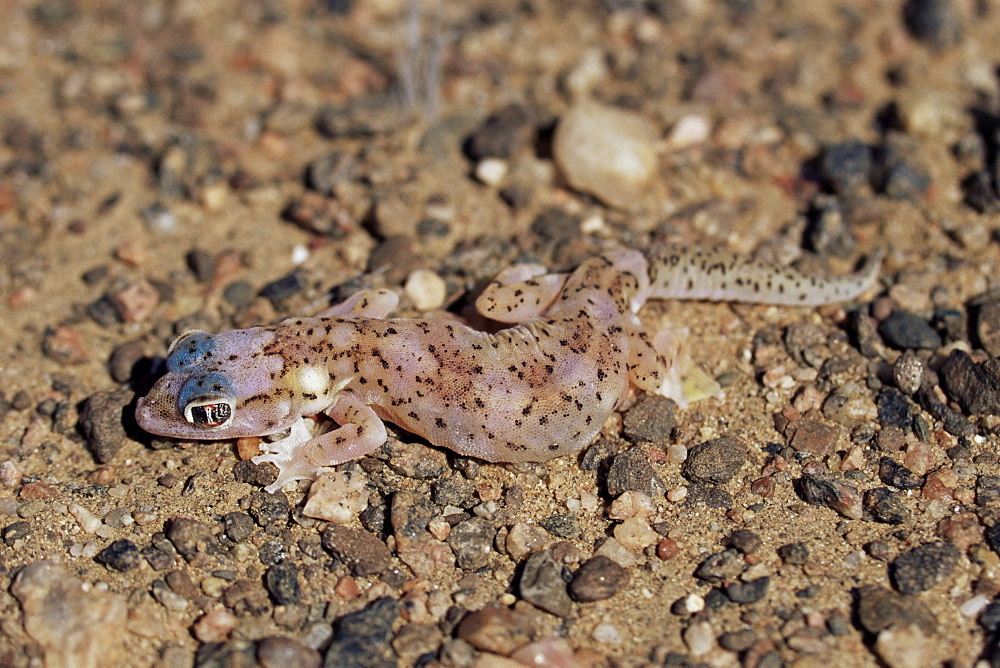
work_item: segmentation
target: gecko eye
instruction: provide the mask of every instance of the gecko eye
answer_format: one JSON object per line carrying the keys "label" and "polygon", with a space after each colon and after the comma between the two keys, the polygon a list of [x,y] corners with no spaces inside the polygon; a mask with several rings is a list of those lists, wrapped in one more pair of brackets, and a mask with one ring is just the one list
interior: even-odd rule
{"label": "gecko eye", "polygon": [[213,397],[192,400],[184,408],[184,417],[189,423],[212,428],[216,428],[228,425],[233,419],[233,404],[231,400]]}

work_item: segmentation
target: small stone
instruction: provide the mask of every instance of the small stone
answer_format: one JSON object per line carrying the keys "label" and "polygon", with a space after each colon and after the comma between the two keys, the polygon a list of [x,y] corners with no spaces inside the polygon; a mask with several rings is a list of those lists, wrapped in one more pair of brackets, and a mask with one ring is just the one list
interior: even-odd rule
{"label": "small stone", "polygon": [[753,646],[757,639],[755,632],[751,629],[742,629],[738,631],[732,631],[724,633],[719,639],[719,643],[721,647],[732,652],[743,652],[749,649]]}
{"label": "small stone", "polygon": [[618,564],[606,556],[595,556],[583,563],[574,575],[569,587],[569,592],[572,598],[579,602],[592,602],[610,598],[629,584],[629,573]]}
{"label": "small stone", "polygon": [[257,524],[262,527],[284,526],[288,522],[290,510],[287,497],[280,490],[273,493],[260,490],[256,490],[250,494],[250,501],[248,512]]}
{"label": "small stone", "polygon": [[27,521],[17,521],[5,527],[2,531],[2,539],[7,546],[13,546],[15,542],[28,536],[31,530],[31,524]]}
{"label": "small stone", "polygon": [[932,183],[931,176],[921,168],[905,160],[901,159],[890,164],[884,171],[884,180],[882,191],[886,196],[892,199],[909,201],[917,204],[926,197]]}
{"label": "small stone", "polygon": [[457,565],[461,568],[468,570],[476,570],[485,566],[489,563],[496,531],[488,521],[480,517],[474,517],[467,520],[460,522],[453,527],[446,541],[455,553]]}
{"label": "small stone", "polygon": [[395,452],[388,462],[389,467],[395,472],[410,478],[424,480],[439,479],[448,469],[448,463],[447,456],[441,450],[428,447],[418,443],[400,444],[399,452]]}
{"label": "small stone", "polygon": [[288,559],[269,568],[265,577],[265,585],[276,603],[280,605],[291,605],[299,602],[301,595],[301,591],[298,581],[298,571],[294,563]]}
{"label": "small stone", "polygon": [[958,563],[962,553],[958,548],[950,543],[938,541],[921,545],[899,555],[892,563],[892,573],[897,589],[904,594],[916,594],[931,588],[949,576]]}
{"label": "small stone", "polygon": [[258,465],[249,460],[237,461],[233,466],[233,476],[236,481],[262,487],[266,486],[275,482],[278,476],[278,469],[273,463],[267,462]]}
{"label": "small stone", "polygon": [[481,651],[507,656],[528,643],[535,628],[531,619],[508,608],[499,606],[488,606],[479,610],[467,614],[458,625],[457,636]]}
{"label": "small stone", "polygon": [[520,594],[523,599],[535,606],[562,618],[568,617],[572,609],[572,602],[566,590],[566,584],[562,577],[562,566],[554,561],[549,550],[543,550],[533,554],[525,561],[522,573],[518,583]]}
{"label": "small stone", "polygon": [[671,612],[677,616],[686,617],[697,614],[705,609],[706,605],[705,599],[701,596],[697,594],[689,594],[674,602],[671,607]]}
{"label": "small stone", "polygon": [[880,480],[885,484],[900,489],[918,489],[923,485],[922,480],[907,468],[888,457],[883,457],[880,459],[878,475]]}
{"label": "small stone", "polygon": [[551,538],[550,534],[541,527],[521,522],[517,522],[510,528],[506,537],[504,547],[507,553],[515,562],[519,562],[530,554],[546,547]]}
{"label": "small stone", "polygon": [[192,519],[180,517],[174,517],[169,522],[166,537],[181,556],[190,561],[200,554],[214,554],[219,551],[218,540],[207,525]]}
{"label": "small stone", "polygon": [[971,415],[986,414],[995,415],[1000,414],[1000,358],[991,358],[977,365],[968,354],[959,350],[953,350],[941,368],[941,384],[946,393],[960,404],[965,411]]}
{"label": "small stone", "polygon": [[1000,501],[1000,476],[986,475],[980,475],[977,479],[976,484],[975,497],[977,505],[984,506],[997,505]]}
{"label": "small stone", "polygon": [[254,530],[255,526],[253,520],[248,514],[241,512],[232,512],[223,516],[224,528],[227,537],[235,543],[240,543],[246,541],[250,536]]}
{"label": "small stone", "polygon": [[339,668],[345,666],[369,666],[373,668],[393,667],[397,665],[395,654],[390,643],[393,626],[399,615],[401,603],[389,597],[382,597],[374,601],[362,610],[346,615],[339,620],[336,635],[327,651],[323,665],[327,668]]}
{"label": "small stone", "polygon": [[117,347],[112,353],[108,362],[109,373],[115,382],[122,383],[129,381],[138,362],[144,358],[146,354],[145,343],[140,340],[134,340]]}
{"label": "small stone", "polygon": [[616,626],[608,622],[603,622],[596,625],[592,632],[592,638],[596,641],[600,643],[612,645],[618,645],[622,643],[622,637]]}
{"label": "small stone", "polygon": [[903,504],[900,494],[886,488],[874,488],[865,492],[863,500],[863,506],[872,516],[876,521],[888,524],[902,524],[910,519],[910,514]]}
{"label": "small stone", "polygon": [[125,572],[135,569],[142,564],[143,558],[137,546],[131,541],[127,539],[119,539],[97,554],[95,561],[104,565],[110,570]]}
{"label": "small stone", "polygon": [[960,16],[955,6],[951,0],[908,0],[905,4],[903,10],[905,23],[913,36],[939,50],[955,46],[961,43],[963,34],[963,28]]}
{"label": "small stone", "polygon": [[81,411],[79,421],[80,429],[87,441],[87,445],[97,461],[103,464],[111,461],[128,439],[122,420],[131,420],[130,416],[126,417],[125,414],[134,397],[134,393],[126,388],[107,391],[96,392],[87,399]]}
{"label": "small stone", "polygon": [[645,493],[630,490],[623,493],[610,504],[607,513],[609,518],[613,520],[624,520],[632,518],[647,518],[655,512],[656,506],[651,497]]}
{"label": "small stone", "polygon": [[896,427],[905,431],[911,428],[913,419],[910,402],[903,394],[892,388],[885,388],[879,395],[877,402],[879,423],[884,427]]}
{"label": "small stone", "polygon": [[192,630],[196,638],[202,642],[224,642],[238,623],[238,618],[227,610],[216,609],[205,613],[194,623]]}
{"label": "small stone", "polygon": [[831,426],[815,420],[803,419],[795,422],[789,441],[789,446],[798,452],[805,452],[818,457],[823,457],[832,454],[835,450],[840,430],[836,427]]}
{"label": "small stone", "polygon": [[740,438],[725,436],[696,445],[689,450],[688,457],[682,468],[682,474],[691,481],[716,485],[720,485],[732,479],[745,464],[747,455],[747,446]]}
{"label": "small stone", "polygon": [[984,350],[994,357],[1000,356],[1000,298],[993,298],[980,301],[976,314],[976,331],[978,339]]}
{"label": "small stone", "polygon": [[664,443],[668,440],[675,425],[675,417],[678,405],[671,399],[655,394],[645,394],[625,415],[623,423],[623,431],[626,437],[634,443],[643,442]]}
{"label": "small stone", "polygon": [[923,362],[911,352],[907,351],[898,357],[893,365],[893,379],[900,391],[907,395],[911,395],[917,392],[921,385],[923,380],[924,368]]}
{"label": "small stone", "polygon": [[500,185],[507,174],[509,169],[509,163],[505,160],[498,158],[487,158],[480,161],[475,168],[475,177],[482,183],[486,185],[496,187]]}
{"label": "small stone", "polygon": [[144,322],[155,310],[160,302],[160,293],[149,281],[140,280],[130,283],[120,290],[107,295],[108,299],[115,309],[119,318],[126,323],[135,323]]}
{"label": "small stone", "polygon": [[386,281],[392,285],[401,282],[413,271],[419,268],[423,261],[414,247],[414,238],[408,235],[394,234],[384,239],[369,255],[368,268],[370,272],[384,272]]}
{"label": "small stone", "polygon": [[303,515],[324,520],[338,524],[348,524],[368,507],[369,491],[365,474],[360,469],[352,471],[326,471],[320,474],[310,487],[307,501],[302,511]]}
{"label": "small stone", "polygon": [[746,565],[741,555],[736,550],[729,549],[710,555],[699,565],[694,574],[697,578],[713,583],[718,583],[738,577]]}
{"label": "small stone", "polygon": [[784,563],[792,565],[803,565],[809,560],[809,550],[805,543],[795,542],[784,545],[778,548],[777,553]]}
{"label": "small stone", "polygon": [[665,487],[656,474],[654,469],[641,449],[634,447],[626,450],[613,457],[606,476],[606,483],[607,493],[613,497],[619,496],[625,492],[631,490],[642,492],[652,497],[663,496]]}
{"label": "small stone", "polygon": [[439,309],[444,306],[447,295],[447,286],[443,278],[433,271],[422,269],[416,269],[410,273],[404,285],[404,292],[416,308],[420,311],[427,311]]}
{"label": "small stone", "polygon": [[684,499],[686,506],[697,506],[701,505],[708,508],[725,509],[731,508],[733,504],[733,500],[732,495],[720,488],[710,484],[691,484],[685,488],[687,493]]}
{"label": "small stone", "polygon": [[469,137],[466,145],[467,155],[478,161],[488,158],[510,158],[532,142],[535,134],[535,115],[530,108],[517,104],[510,104],[488,118],[482,126]]}
{"label": "small stone", "polygon": [[273,303],[277,304],[304,289],[305,285],[304,279],[298,270],[271,282],[262,287],[259,294]]}
{"label": "small stone", "polygon": [[875,634],[896,624],[911,624],[919,628],[928,635],[934,634],[937,626],[937,622],[932,612],[919,598],[901,595],[883,587],[868,585],[860,588],[858,592],[858,619],[864,629],[870,633]]}
{"label": "small stone", "polygon": [[42,344],[43,352],[51,359],[62,365],[72,365],[86,363],[89,359],[89,353],[83,338],[77,330],[66,325],[61,325],[45,334]]}
{"label": "small stone", "polygon": [[333,557],[348,567],[355,576],[362,577],[384,574],[392,567],[392,555],[385,543],[366,531],[350,527],[334,525],[323,531],[322,545]]}
{"label": "small stone", "polygon": [[709,653],[715,645],[715,634],[710,623],[701,621],[692,623],[689,627],[682,632],[683,639],[693,657],[699,657]]}
{"label": "small stone", "polygon": [[983,529],[976,514],[969,512],[956,513],[941,520],[936,529],[936,534],[957,547],[964,553],[974,544],[981,543],[984,535]]}
{"label": "small stone", "polygon": [[869,184],[873,165],[871,148],[861,140],[852,139],[828,147],[823,153],[821,167],[823,175],[831,185],[835,193],[844,196],[850,196],[858,193]]}
{"label": "small stone", "polygon": [[675,540],[668,538],[664,538],[658,542],[656,549],[657,557],[665,561],[675,558],[680,552],[680,548]]}
{"label": "small stone", "polygon": [[475,505],[476,501],[474,497],[475,489],[473,484],[463,476],[458,474],[454,474],[436,480],[432,485],[432,497],[434,502],[442,506],[450,505],[467,509]]}
{"label": "small stone", "polygon": [[912,625],[895,625],[879,632],[874,645],[875,652],[885,663],[890,668],[921,668],[928,665],[929,661],[936,663],[931,657],[935,654],[933,642]]}
{"label": "small stone", "polygon": [[735,582],[728,585],[725,590],[726,596],[735,603],[740,604],[749,604],[754,603],[760,600],[766,595],[770,580],[768,576],[764,576],[747,582]]}
{"label": "small stone", "polygon": [[709,139],[711,131],[711,125],[705,116],[697,114],[691,114],[680,117],[674,124],[667,137],[667,144],[670,149],[678,150],[704,143]]}
{"label": "small stone", "polygon": [[826,506],[835,510],[842,515],[850,519],[860,519],[863,514],[861,493],[855,486],[828,476],[812,475],[804,475],[798,482],[799,490],[804,500],[814,505]]}
{"label": "small stone", "polygon": [[614,536],[622,546],[634,552],[638,552],[655,543],[660,539],[660,535],[653,531],[646,520],[640,517],[633,517],[623,521],[614,528]]}
{"label": "small stone", "polygon": [[575,516],[571,514],[566,515],[557,515],[544,518],[538,522],[546,531],[560,538],[573,539],[578,537],[582,532]]}
{"label": "small stone", "polygon": [[593,195],[611,206],[627,209],[634,205],[658,167],[655,145],[658,138],[656,129],[648,120],[632,112],[591,102],[580,102],[575,105],[560,119],[553,142],[553,153],[556,163],[568,182],[573,188]]}
{"label": "small stone", "polygon": [[551,636],[547,636],[522,647],[511,654],[511,659],[515,660],[519,666],[567,666],[580,665],[575,661],[580,656],[575,654],[571,645],[566,639]]}
{"label": "small stone", "polygon": [[256,650],[257,659],[262,668],[317,668],[322,664],[320,652],[290,638],[278,636],[270,636],[258,642]]}
{"label": "small stone", "polygon": [[762,540],[756,532],[750,530],[742,529],[731,533],[726,540],[726,545],[735,549],[746,555],[752,554],[758,550],[762,544]]}
{"label": "small stone", "polygon": [[942,345],[941,337],[926,320],[915,314],[905,311],[897,310],[879,324],[878,329],[886,343],[898,349],[924,349],[935,350]]}

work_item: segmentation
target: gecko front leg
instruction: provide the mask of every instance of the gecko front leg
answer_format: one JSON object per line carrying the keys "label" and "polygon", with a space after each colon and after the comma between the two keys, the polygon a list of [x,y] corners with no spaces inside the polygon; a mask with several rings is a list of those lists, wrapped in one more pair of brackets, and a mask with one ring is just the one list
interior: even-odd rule
{"label": "gecko front leg", "polygon": [[261,444],[270,452],[251,458],[255,465],[271,461],[280,471],[278,478],[264,489],[272,494],[288,482],[300,479],[315,479],[322,469],[362,457],[374,451],[386,441],[387,433],[383,422],[371,409],[349,393],[341,393],[330,407],[322,412],[341,426],[334,430],[312,437],[305,425],[305,418],[300,418],[293,426],[289,436],[273,443]]}

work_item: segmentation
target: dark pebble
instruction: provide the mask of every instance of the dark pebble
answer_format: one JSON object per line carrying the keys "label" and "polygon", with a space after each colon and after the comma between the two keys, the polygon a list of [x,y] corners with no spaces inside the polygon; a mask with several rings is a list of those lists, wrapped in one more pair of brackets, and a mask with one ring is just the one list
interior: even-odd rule
{"label": "dark pebble", "polygon": [[806,418],[793,423],[794,427],[790,431],[789,445],[793,450],[810,454],[816,457],[823,457],[831,454],[835,451],[840,429],[813,419]]}
{"label": "dark pebble", "polygon": [[794,542],[782,546],[778,548],[777,553],[784,563],[792,565],[803,565],[809,560],[809,551],[806,544],[799,542]]}
{"label": "dark pebble", "polygon": [[988,527],[985,532],[987,543],[994,552],[1000,553],[1000,523],[996,523]]}
{"label": "dark pebble", "polygon": [[924,349],[935,350],[943,344],[940,336],[925,319],[915,314],[905,311],[897,310],[879,324],[878,330],[885,342],[897,349]]}
{"label": "dark pebble", "polygon": [[871,541],[864,546],[865,552],[873,559],[884,562],[889,561],[890,555],[890,546],[885,541]]}
{"label": "dark pebble", "polygon": [[239,280],[231,283],[224,288],[222,295],[226,302],[235,308],[241,308],[247,305],[253,300],[254,294],[254,287],[250,282],[243,280]]}
{"label": "dark pebble", "polygon": [[877,402],[878,420],[883,427],[896,427],[905,431],[910,429],[913,419],[910,401],[900,392],[892,388],[885,388],[879,395]]}
{"label": "dark pebble", "polygon": [[131,541],[127,539],[119,539],[111,544],[96,555],[95,560],[109,569],[121,572],[126,572],[134,569],[141,565],[143,558],[139,548]]}
{"label": "dark pebble", "polygon": [[742,652],[749,649],[753,646],[757,639],[755,632],[751,629],[740,629],[742,630],[726,632],[722,634],[719,639],[719,643],[723,648],[732,652]]}
{"label": "dark pebble", "polygon": [[301,274],[297,270],[285,276],[267,284],[261,289],[259,294],[273,303],[277,303],[299,292],[305,287],[305,282]]}
{"label": "dark pebble", "polygon": [[193,665],[198,667],[233,666],[255,666],[254,658],[255,654],[253,645],[245,641],[231,640],[224,643],[219,642],[205,643],[201,644],[196,651],[193,658]]}
{"label": "dark pebble", "polygon": [[682,475],[690,481],[718,485],[722,484],[733,478],[745,464],[747,456],[747,445],[737,437],[725,436],[696,445],[689,450],[688,457],[682,467]]}
{"label": "dark pebble", "polygon": [[931,177],[922,169],[906,161],[899,161],[890,165],[884,174],[884,180],[882,186],[882,191],[888,198],[907,201],[917,204],[924,198],[932,184]]}
{"label": "dark pebble", "polygon": [[142,548],[141,553],[143,557],[154,571],[158,572],[167,570],[171,568],[175,565],[175,556],[154,546],[150,545]]}
{"label": "dark pebble", "polygon": [[703,560],[694,573],[695,577],[713,583],[736,579],[743,570],[746,564],[742,556],[737,550],[728,549],[721,552],[715,553]]}
{"label": "dark pebble", "polygon": [[538,522],[540,526],[550,533],[561,538],[574,539],[581,535],[581,529],[575,516],[571,514],[566,515],[557,515],[544,518]]}
{"label": "dark pebble", "polygon": [[837,195],[847,196],[857,193],[870,182],[872,166],[872,149],[861,140],[851,139],[827,147],[823,154],[821,165],[822,174]]}
{"label": "dark pebble", "polygon": [[119,318],[114,307],[107,298],[102,297],[89,304],[86,308],[87,315],[96,323],[105,329],[113,327],[119,323]]}
{"label": "dark pebble", "polygon": [[531,225],[531,231],[546,241],[558,241],[576,237],[579,233],[579,219],[560,208],[552,207],[541,212],[534,220]]}
{"label": "dark pebble", "polygon": [[591,471],[595,471],[603,468],[607,468],[613,456],[623,450],[620,442],[607,439],[600,439],[585,449],[580,459],[580,467],[584,470]]}
{"label": "dark pebble", "polygon": [[986,606],[981,613],[978,620],[981,627],[989,633],[996,633],[1000,628],[1000,602],[994,601]]}
{"label": "dark pebble", "polygon": [[875,521],[888,524],[902,524],[910,519],[910,512],[905,508],[900,494],[889,489],[883,487],[867,490],[864,495],[863,502],[864,509],[869,512]]}
{"label": "dark pebble", "polygon": [[133,377],[133,370],[138,362],[146,356],[146,344],[141,340],[133,340],[118,346],[112,353],[108,362],[109,373],[114,381],[118,383],[125,383]]}
{"label": "dark pebble", "polygon": [[476,501],[474,497],[475,489],[472,483],[463,476],[455,474],[435,481],[432,485],[432,498],[434,502],[442,506],[449,505],[467,509],[475,505]]}
{"label": "dark pebble", "polygon": [[656,443],[663,443],[667,441],[675,425],[675,417],[678,405],[671,399],[655,394],[646,394],[624,415],[623,430],[626,437],[634,443],[644,441]]}
{"label": "dark pebble", "polygon": [[952,543],[938,541],[921,545],[899,555],[892,563],[892,576],[898,590],[905,594],[915,594],[928,590],[949,576],[957,564],[961,556],[961,550]]}
{"label": "dark pebble", "polygon": [[217,539],[208,526],[195,520],[181,517],[175,517],[170,520],[166,534],[167,538],[179,554],[189,561],[193,559],[198,553],[209,554],[215,554],[220,551]]}
{"label": "dark pebble", "polygon": [[272,566],[279,563],[288,557],[288,553],[283,542],[276,540],[267,540],[260,545],[257,550],[258,555],[258,559],[264,566]]}
{"label": "dark pebble", "polygon": [[363,667],[368,668],[396,668],[397,660],[390,643],[393,626],[399,615],[400,602],[386,596],[374,601],[362,610],[346,615],[339,620],[336,636],[330,645],[325,656],[324,667],[329,668]]}
{"label": "dark pebble", "polygon": [[907,468],[888,457],[881,457],[879,464],[879,468],[878,472],[879,478],[884,484],[901,489],[919,489],[922,485],[922,479]]}
{"label": "dark pebble", "polygon": [[7,546],[12,546],[16,541],[29,535],[31,528],[29,521],[17,521],[4,528],[2,532],[2,539]]}
{"label": "dark pebble", "polygon": [[759,535],[753,531],[745,529],[741,529],[732,532],[727,538],[725,542],[726,545],[735,549],[746,555],[754,553],[761,547],[762,541]]}
{"label": "dark pebble", "polygon": [[663,496],[665,492],[665,487],[641,449],[637,447],[632,447],[614,456],[611,461],[606,477],[607,494],[615,498],[628,490],[639,491],[654,497]]}
{"label": "dark pebble", "polygon": [[992,506],[1000,504],[1000,476],[992,475],[980,475],[977,479],[975,491],[975,496],[977,505],[984,506]]}
{"label": "dark pebble", "polygon": [[164,579],[171,590],[190,601],[194,601],[199,598],[201,594],[199,588],[195,584],[191,576],[187,570],[174,570],[167,574]]}
{"label": "dark pebble", "polygon": [[30,407],[33,403],[30,394],[24,390],[20,390],[11,398],[11,407],[15,410],[21,411]]}
{"label": "dark pebble", "polygon": [[271,463],[267,462],[258,465],[249,460],[242,460],[237,462],[233,466],[233,473],[235,481],[262,487],[271,484],[277,479],[278,473],[278,468]]}
{"label": "dark pebble", "polygon": [[331,525],[325,529],[322,535],[322,545],[335,559],[349,568],[352,574],[359,577],[364,577],[383,574],[389,571],[392,566],[392,554],[386,545],[375,536],[365,530],[337,525]]}
{"label": "dark pebble", "polygon": [[573,579],[569,585],[569,592],[572,598],[579,602],[590,602],[608,599],[628,585],[629,581],[628,571],[611,559],[603,555],[597,555],[583,563],[574,574]]}
{"label": "dark pebble", "polygon": [[908,596],[904,596],[885,588],[873,585],[867,585],[858,589],[858,619],[862,627],[871,634],[876,634],[894,625],[910,624],[916,626],[929,638],[933,635],[937,626],[937,621],[930,609],[919,599]]}
{"label": "dark pebble", "polygon": [[306,176],[306,183],[313,190],[327,196],[332,196],[337,185],[353,178],[357,169],[357,161],[351,156],[339,151],[333,151],[317,159],[307,167]]}
{"label": "dark pebble", "polygon": [[369,272],[384,272],[386,282],[390,284],[400,283],[414,270],[419,268],[424,262],[414,247],[414,241],[412,237],[405,235],[391,235],[374,248],[369,256],[368,267]]}
{"label": "dark pebble", "polygon": [[270,598],[260,582],[240,578],[224,591],[222,598],[223,604],[238,615],[261,615],[271,610]]}
{"label": "dark pebble", "polygon": [[457,565],[462,569],[471,570],[482,568],[488,564],[493,542],[496,535],[496,530],[486,519],[479,517],[473,517],[454,525],[446,541],[456,556]]}
{"label": "dark pebble", "polygon": [[265,577],[265,584],[275,602],[279,605],[291,605],[299,602],[301,595],[301,591],[298,581],[298,571],[294,563],[290,560],[285,560],[269,568]]}
{"label": "dark pebble", "polygon": [[725,592],[727,597],[733,602],[739,604],[747,604],[754,603],[762,599],[766,595],[770,580],[768,576],[764,576],[747,582],[734,582],[726,586]]}
{"label": "dark pebble", "polygon": [[215,271],[216,261],[215,256],[201,249],[193,249],[187,253],[186,258],[188,266],[199,282],[203,283],[207,283],[213,279]]}
{"label": "dark pebble", "polygon": [[547,549],[534,553],[525,561],[518,585],[521,598],[539,608],[562,618],[568,618],[572,609],[572,602],[567,591],[566,582],[563,578],[563,567],[554,560]]}
{"label": "dark pebble", "polygon": [[483,125],[470,136],[466,144],[466,152],[474,161],[492,157],[509,158],[532,142],[535,132],[535,115],[531,109],[519,104],[510,104],[488,118]]}
{"label": "dark pebble", "polygon": [[273,493],[258,490],[251,493],[248,512],[257,524],[262,527],[282,526],[287,523],[289,516],[289,505],[287,497],[280,490]]}
{"label": "dark pebble", "polygon": [[84,272],[81,277],[84,283],[89,286],[93,286],[105,280],[109,273],[107,265],[98,265]]}
{"label": "dark pebble", "polygon": [[321,664],[321,656],[319,652],[290,638],[279,636],[271,636],[258,641],[256,651],[257,660],[262,668],[318,668]]}
{"label": "dark pebble", "polygon": [[988,171],[980,169],[963,179],[962,184],[965,195],[965,202],[977,212],[994,214],[1000,212],[1000,197],[993,185],[993,179]]}
{"label": "dark pebble", "polygon": [[862,505],[862,497],[857,487],[829,476],[813,475],[804,475],[797,482],[797,487],[803,500],[811,504],[829,507],[849,519],[861,519],[863,514]]}
{"label": "dark pebble", "polygon": [[948,396],[958,402],[966,412],[973,415],[984,414],[1000,414],[1000,358],[991,358],[979,364],[975,363],[967,353],[954,349],[941,367],[941,384]]}
{"label": "dark pebble", "polygon": [[951,0],[908,0],[903,8],[904,21],[911,34],[916,38],[939,50],[958,45],[962,40],[963,26],[958,12]]}
{"label": "dark pebble", "polygon": [[700,506],[717,509],[727,509],[733,507],[733,497],[726,491],[713,485],[708,484],[692,483],[688,488],[688,494],[685,500],[685,506],[689,506],[693,507]]}
{"label": "dark pebble", "polygon": [[247,514],[243,512],[231,512],[223,516],[224,528],[227,537],[234,542],[238,543],[247,540],[254,530],[255,526],[251,517]]}
{"label": "dark pebble", "polygon": [[114,459],[118,452],[128,439],[123,422],[132,423],[132,410],[130,406],[135,394],[129,389],[117,389],[115,390],[96,392],[87,399],[80,414],[79,423],[81,432],[87,440],[87,446],[99,463],[106,463]]}
{"label": "dark pebble", "polygon": [[86,343],[78,330],[66,325],[61,325],[45,332],[42,342],[42,349],[46,356],[62,365],[72,365],[81,364],[88,361],[90,357]]}
{"label": "dark pebble", "polygon": [[982,348],[993,357],[1000,356],[1000,298],[989,298],[979,302],[976,314],[976,334]]}
{"label": "dark pebble", "polygon": [[403,542],[415,540],[423,535],[431,518],[437,514],[438,510],[429,500],[414,492],[402,489],[394,494],[391,501],[390,520],[397,542]]}

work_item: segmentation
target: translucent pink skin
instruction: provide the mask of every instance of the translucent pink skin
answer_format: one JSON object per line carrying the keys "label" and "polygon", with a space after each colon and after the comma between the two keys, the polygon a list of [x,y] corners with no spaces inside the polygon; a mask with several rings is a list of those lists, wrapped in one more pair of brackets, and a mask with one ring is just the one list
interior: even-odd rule
{"label": "translucent pink skin", "polygon": [[[542,461],[577,451],[591,441],[632,386],[669,395],[673,347],[664,332],[646,331],[634,312],[649,298],[693,298],[775,303],[813,304],[852,298],[872,285],[878,273],[877,261],[857,275],[834,279],[813,279],[785,270],[753,263],[721,251],[658,249],[651,254],[651,267],[638,251],[615,251],[589,260],[568,276],[541,274],[541,268],[521,265],[501,274],[476,303],[481,313],[498,321],[520,323],[493,334],[474,330],[455,320],[386,318],[396,299],[384,290],[361,293],[320,317],[289,320],[277,325],[201,336],[206,348],[164,376],[137,405],[136,418],[142,429],[165,436],[211,440],[273,434],[301,424],[302,417],[324,412],[341,427],[312,439],[299,427],[294,436],[269,446],[273,453],[257,459],[276,463],[283,472],[275,486],[291,479],[314,477],[321,468],[368,454],[385,441],[384,419],[441,446],[488,461]],[[232,420],[218,427],[190,422],[180,401],[193,377],[223,378],[219,393],[232,407]],[[184,352],[184,337],[171,348]]]}

